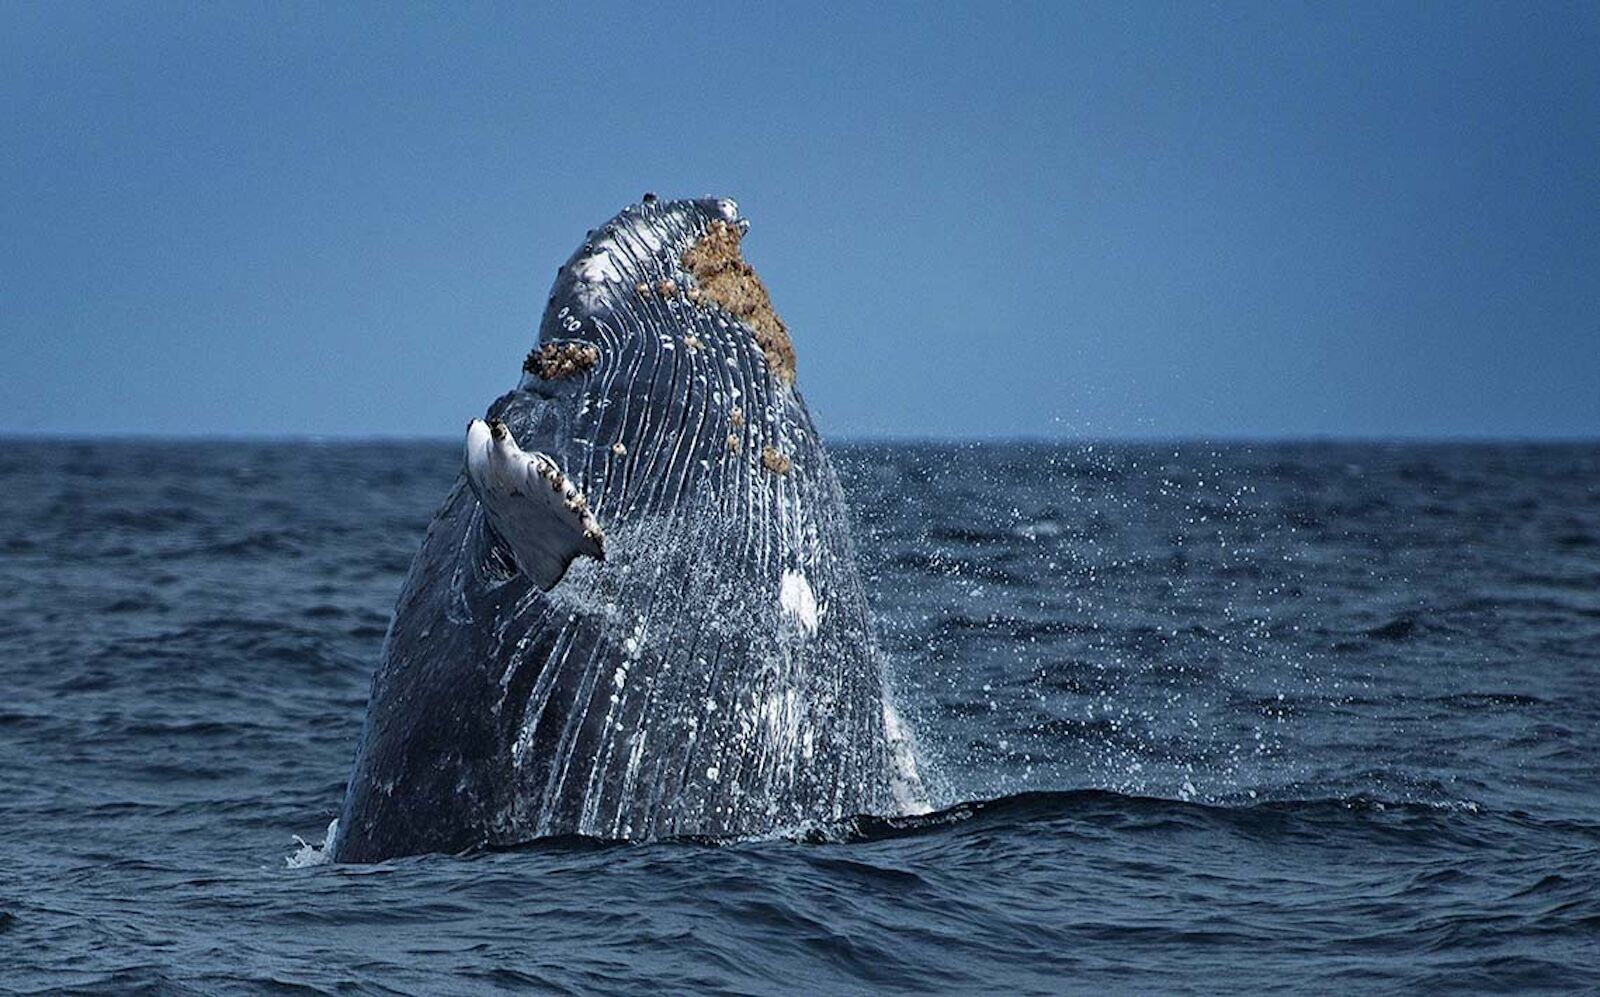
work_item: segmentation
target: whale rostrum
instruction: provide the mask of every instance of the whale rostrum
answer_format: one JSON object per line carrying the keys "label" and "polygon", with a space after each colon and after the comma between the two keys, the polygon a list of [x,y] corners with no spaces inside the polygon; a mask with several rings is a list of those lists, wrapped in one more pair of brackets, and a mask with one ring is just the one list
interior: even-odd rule
{"label": "whale rostrum", "polygon": [[463,473],[436,515],[407,575],[375,675],[365,725],[333,844],[336,859],[359,862],[577,833],[604,838],[747,834],[863,813],[894,813],[926,808],[907,729],[894,712],[872,630],[840,487],[796,384],[795,351],[765,287],[741,254],[748,225],[730,199],[663,201],[648,196],[597,229],[561,268],[519,383],[468,426]]}

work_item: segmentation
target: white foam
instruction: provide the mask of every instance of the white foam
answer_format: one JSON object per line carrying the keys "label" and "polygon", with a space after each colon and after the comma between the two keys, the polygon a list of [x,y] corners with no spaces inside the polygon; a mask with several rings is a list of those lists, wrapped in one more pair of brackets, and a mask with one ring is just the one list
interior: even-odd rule
{"label": "white foam", "polygon": [[292,835],[300,847],[294,854],[285,857],[286,867],[293,869],[307,868],[327,864],[332,861],[331,844],[335,840],[339,821],[335,817],[326,828],[324,841],[315,845],[309,843],[298,835]]}

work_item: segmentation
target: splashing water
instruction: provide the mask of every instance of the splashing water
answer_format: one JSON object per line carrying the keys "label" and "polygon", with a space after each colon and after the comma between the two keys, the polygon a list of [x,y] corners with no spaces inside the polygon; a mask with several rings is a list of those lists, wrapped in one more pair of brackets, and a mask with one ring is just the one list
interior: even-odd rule
{"label": "splashing water", "polygon": [[332,860],[330,845],[335,841],[338,825],[337,818],[330,822],[325,832],[323,841],[314,845],[297,835],[292,836],[299,846],[298,850],[284,859],[288,868],[301,869],[327,864]]}

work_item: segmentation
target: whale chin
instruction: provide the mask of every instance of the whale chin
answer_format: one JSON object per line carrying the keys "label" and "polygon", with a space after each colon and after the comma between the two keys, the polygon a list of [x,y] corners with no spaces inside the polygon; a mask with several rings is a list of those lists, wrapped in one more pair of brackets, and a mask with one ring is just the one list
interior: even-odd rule
{"label": "whale chin", "polygon": [[468,426],[462,475],[433,520],[405,583],[378,668],[334,848],[339,860],[360,861],[573,834],[607,838],[751,834],[799,823],[925,808],[906,729],[888,702],[839,484],[797,387],[795,349],[763,283],[741,253],[749,226],[727,198],[667,202],[647,197],[596,229],[561,269],[519,383]]}

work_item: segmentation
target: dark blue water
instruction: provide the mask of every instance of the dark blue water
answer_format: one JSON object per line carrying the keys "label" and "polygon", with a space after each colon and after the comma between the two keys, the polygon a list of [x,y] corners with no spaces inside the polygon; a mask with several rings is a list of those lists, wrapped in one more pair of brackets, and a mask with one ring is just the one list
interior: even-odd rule
{"label": "dark blue water", "polygon": [[812,826],[757,841],[626,844],[564,839],[506,852],[412,858],[364,868],[321,864],[313,848],[338,809],[362,720],[367,684],[402,575],[460,461],[454,444],[277,445],[3,442],[0,460],[0,989],[122,992],[465,992],[528,988],[597,992],[1139,991],[1600,988],[1600,446],[1030,446],[839,448],[884,646],[945,811],[929,817]]}

